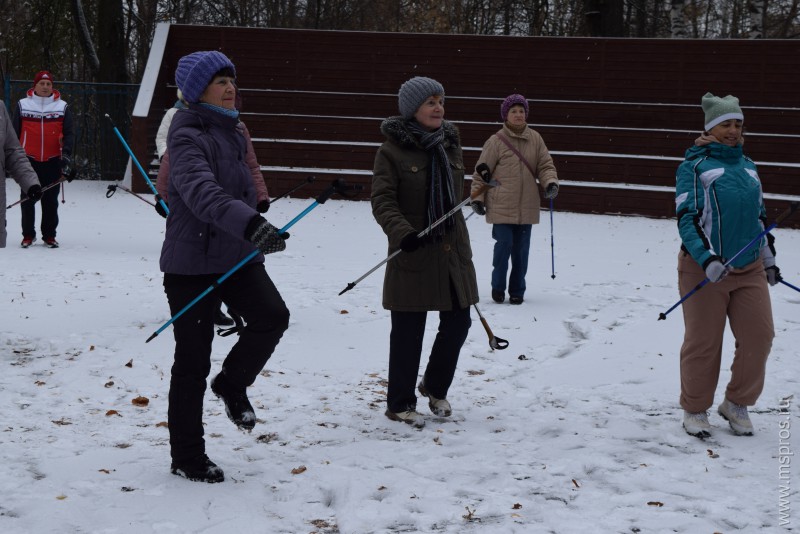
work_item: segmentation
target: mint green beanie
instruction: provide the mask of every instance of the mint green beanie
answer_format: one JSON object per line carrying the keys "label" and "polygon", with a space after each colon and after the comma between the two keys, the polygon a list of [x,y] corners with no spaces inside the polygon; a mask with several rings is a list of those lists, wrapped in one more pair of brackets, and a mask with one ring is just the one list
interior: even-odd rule
{"label": "mint green beanie", "polygon": [[705,114],[705,131],[709,131],[715,126],[727,120],[744,120],[744,116],[740,107],[738,98],[731,95],[723,97],[717,97],[708,91],[702,98],[702,108]]}

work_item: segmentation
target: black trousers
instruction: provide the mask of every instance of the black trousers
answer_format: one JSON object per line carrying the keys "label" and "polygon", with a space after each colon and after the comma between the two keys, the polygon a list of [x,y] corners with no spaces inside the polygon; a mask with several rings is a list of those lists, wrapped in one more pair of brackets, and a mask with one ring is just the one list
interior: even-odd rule
{"label": "black trousers", "polygon": [[[239,313],[247,324],[239,333],[239,339],[224,359],[222,366],[228,382],[235,386],[246,387],[253,383],[271,356],[289,323],[289,312],[277,289],[261,264],[250,264],[241,268],[214,290],[213,294],[203,298],[172,323],[176,346],[171,374],[168,415],[172,461],[178,462],[191,459],[205,452],[202,418],[206,381],[211,371],[211,355],[214,332],[213,316],[218,303],[216,296]],[[179,275],[166,273],[164,277],[164,287],[173,317],[222,275]]]}
{"label": "black trousers", "polygon": [[[389,410],[396,413],[416,408],[416,395],[414,391],[419,371],[427,312],[407,312],[391,311],[392,327],[390,337],[389,380],[387,395],[387,406]],[[424,374],[424,384],[432,396],[439,398],[446,398],[456,370],[460,351],[466,339],[471,324],[470,309],[466,308],[439,312],[439,327]]]}
{"label": "black trousers", "polygon": [[[45,191],[39,203],[42,211],[41,224],[41,233],[44,238],[55,238],[58,224],[58,194],[61,186],[57,186]],[[39,162],[28,158],[43,188],[59,180],[61,176],[61,163],[59,158],[53,158],[45,162]],[[20,204],[22,221],[22,231],[23,237],[36,238],[35,220],[35,202],[27,201]],[[25,193],[21,192],[21,199],[26,197]]]}

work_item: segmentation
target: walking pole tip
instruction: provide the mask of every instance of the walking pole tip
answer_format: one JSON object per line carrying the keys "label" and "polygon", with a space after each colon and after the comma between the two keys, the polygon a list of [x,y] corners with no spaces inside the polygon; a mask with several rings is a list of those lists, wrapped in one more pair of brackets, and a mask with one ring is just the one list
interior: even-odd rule
{"label": "walking pole tip", "polygon": [[145,342],[146,343],[148,343],[153,339],[158,336],[158,332],[154,332]]}
{"label": "walking pole tip", "polygon": [[659,314],[658,320],[666,320],[667,316],[666,314],[662,312],[662,313]]}
{"label": "walking pole tip", "polygon": [[349,283],[348,283],[347,287],[338,293],[339,296],[350,290],[354,287],[355,287],[355,283],[353,282]]}

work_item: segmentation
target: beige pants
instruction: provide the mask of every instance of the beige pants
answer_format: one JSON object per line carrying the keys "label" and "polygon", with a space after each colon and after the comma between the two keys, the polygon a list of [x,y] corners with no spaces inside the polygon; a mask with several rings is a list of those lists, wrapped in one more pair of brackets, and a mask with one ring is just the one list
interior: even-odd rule
{"label": "beige pants", "polygon": [[[680,403],[684,410],[691,412],[704,412],[712,406],[720,372],[723,337],[727,318],[736,342],[730,380],[725,395],[731,402],[747,406],[754,405],[763,390],[766,364],[774,336],[774,330],[769,289],[761,259],[739,269],[734,269],[722,280],[716,283],[709,282],[682,304],[685,327],[684,341],[680,353],[681,394]],[[680,250],[678,261],[679,285],[681,297],[689,292],[706,277],[704,271],[689,254]]]}

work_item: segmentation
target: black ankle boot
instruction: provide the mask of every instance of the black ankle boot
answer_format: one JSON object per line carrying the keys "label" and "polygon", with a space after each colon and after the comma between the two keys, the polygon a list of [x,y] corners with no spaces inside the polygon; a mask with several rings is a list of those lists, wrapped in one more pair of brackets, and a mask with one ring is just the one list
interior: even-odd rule
{"label": "black ankle boot", "polygon": [[192,481],[212,483],[216,483],[224,481],[224,474],[222,470],[204,454],[191,460],[177,462],[173,461],[171,468],[172,473]]}
{"label": "black ankle boot", "polygon": [[249,401],[244,387],[240,388],[231,385],[226,378],[223,370],[211,382],[210,386],[213,393],[222,400],[225,406],[226,413],[230,420],[239,428],[248,431],[254,428],[256,420],[253,408]]}

